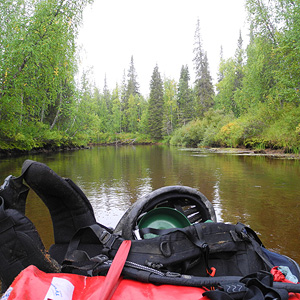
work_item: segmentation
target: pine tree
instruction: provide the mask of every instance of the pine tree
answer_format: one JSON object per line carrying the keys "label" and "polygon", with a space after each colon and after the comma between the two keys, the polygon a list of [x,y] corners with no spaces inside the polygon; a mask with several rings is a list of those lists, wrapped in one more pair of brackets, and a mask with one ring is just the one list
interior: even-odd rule
{"label": "pine tree", "polygon": [[200,22],[198,18],[195,34],[194,51],[195,56],[193,61],[194,61],[196,75],[195,82],[195,99],[196,113],[201,116],[206,111],[213,106],[214,90],[213,84],[212,82],[212,78],[210,74],[208,61],[207,57],[207,53],[203,51],[200,30]]}
{"label": "pine tree", "polygon": [[150,88],[149,109],[148,121],[149,127],[149,132],[152,138],[159,141],[162,137],[163,119],[162,115],[163,113],[164,99],[163,98],[164,94],[163,87],[163,82],[160,75],[157,64],[153,72],[150,84]]}

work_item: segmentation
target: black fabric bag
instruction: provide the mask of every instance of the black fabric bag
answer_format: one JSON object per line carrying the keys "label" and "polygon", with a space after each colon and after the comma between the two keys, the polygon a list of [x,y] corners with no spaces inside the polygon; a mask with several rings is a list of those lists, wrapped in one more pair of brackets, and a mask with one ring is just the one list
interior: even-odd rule
{"label": "black fabric bag", "polygon": [[4,200],[0,195],[0,275],[2,282],[2,290],[5,290],[19,273],[29,265],[33,265],[46,272],[60,272],[60,267],[58,263],[49,256],[46,251],[38,233],[35,227],[30,220],[17,210],[13,209],[4,209]]}
{"label": "black fabric bag", "polygon": [[[248,274],[262,270],[270,270],[273,266],[264,254],[259,243],[252,236],[247,233],[246,227],[241,224],[236,225],[220,223],[199,223],[182,229],[172,229],[167,233],[152,239],[138,240],[133,240],[127,261],[131,263],[159,270],[197,276],[244,276]],[[79,251],[87,253],[80,256],[88,261],[85,262],[90,265],[94,257],[105,254],[109,259],[113,259],[114,256],[123,239],[108,232],[98,224],[95,225],[80,229],[70,242],[66,257],[64,264],[67,268],[68,272],[76,272],[84,265],[83,261],[77,262]],[[72,271],[72,265],[74,266],[74,270]]]}

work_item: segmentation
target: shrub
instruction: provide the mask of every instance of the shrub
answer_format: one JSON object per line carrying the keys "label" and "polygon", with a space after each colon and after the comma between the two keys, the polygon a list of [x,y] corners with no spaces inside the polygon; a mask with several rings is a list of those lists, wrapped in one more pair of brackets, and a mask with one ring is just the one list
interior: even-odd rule
{"label": "shrub", "polygon": [[282,111],[279,117],[265,130],[263,134],[268,141],[269,141],[270,147],[278,149],[278,148],[282,148],[287,152],[291,152],[298,153],[300,149],[299,121],[300,117],[300,108],[291,109],[287,107],[282,110]]}
{"label": "shrub", "polygon": [[170,138],[170,143],[171,145],[188,147],[196,147],[203,139],[206,128],[204,122],[201,120],[196,120],[190,122],[182,127],[174,131],[174,132],[171,139]]}
{"label": "shrub", "polygon": [[239,125],[238,121],[236,120],[237,121],[230,122],[225,125],[222,127],[217,135],[217,136],[222,146],[236,147],[242,144],[243,128],[243,127]]}

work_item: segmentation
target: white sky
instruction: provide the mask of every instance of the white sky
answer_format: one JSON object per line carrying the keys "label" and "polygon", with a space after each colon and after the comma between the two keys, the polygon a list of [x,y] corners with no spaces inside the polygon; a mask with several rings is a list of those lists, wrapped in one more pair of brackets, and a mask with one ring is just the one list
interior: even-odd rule
{"label": "white sky", "polygon": [[103,90],[105,73],[109,90],[115,89],[116,83],[122,84],[124,69],[125,71],[126,79],[132,55],[137,75],[137,79],[140,86],[140,92],[145,96],[149,94],[150,82],[154,67],[158,65],[161,76],[179,80],[180,72],[182,65],[188,65],[191,77],[190,85],[193,83],[194,73],[193,57],[194,37],[198,17],[200,21],[200,30],[202,38],[203,50],[207,52],[211,75],[216,80],[220,58],[220,47],[223,46],[224,58],[233,57],[236,49],[240,29],[242,32],[245,48],[248,42],[248,27],[246,21],[245,0],[100,0],[95,0],[94,4],[85,8],[82,28],[80,29],[79,42],[83,46],[82,57],[82,64],[84,68],[93,67],[94,79],[97,86]]}

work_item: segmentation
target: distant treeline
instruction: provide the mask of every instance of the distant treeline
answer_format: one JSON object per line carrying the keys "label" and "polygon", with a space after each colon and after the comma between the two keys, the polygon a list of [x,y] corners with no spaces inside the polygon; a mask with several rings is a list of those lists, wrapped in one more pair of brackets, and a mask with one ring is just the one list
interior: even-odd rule
{"label": "distant treeline", "polygon": [[133,57],[121,84],[117,84],[110,90],[105,82],[102,90],[93,84],[92,72],[84,71],[80,79],[76,82],[78,67],[76,40],[84,6],[93,1],[85,0],[65,0],[45,1],[13,0],[0,4],[0,149],[11,149],[30,150],[35,148],[85,145],[89,143],[152,143],[160,141],[183,146],[245,146],[253,148],[279,148],[299,153],[300,147],[300,110],[299,105],[300,67],[300,1],[274,0],[246,0],[246,8],[249,14],[250,42],[245,48],[241,35],[237,39],[237,47],[234,57],[224,60],[221,46],[217,85],[213,86],[206,52],[203,47],[200,28],[201,20],[196,21],[194,48],[190,48],[194,55],[193,66],[195,81],[190,83],[190,72],[187,65],[183,65],[177,80],[161,77],[159,67],[155,65],[149,86],[149,97],[144,97],[140,92]]}

